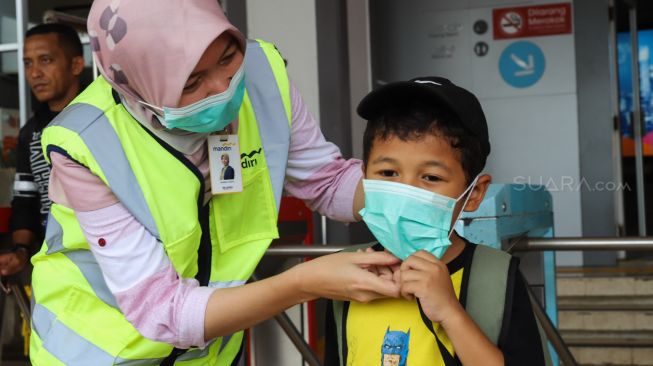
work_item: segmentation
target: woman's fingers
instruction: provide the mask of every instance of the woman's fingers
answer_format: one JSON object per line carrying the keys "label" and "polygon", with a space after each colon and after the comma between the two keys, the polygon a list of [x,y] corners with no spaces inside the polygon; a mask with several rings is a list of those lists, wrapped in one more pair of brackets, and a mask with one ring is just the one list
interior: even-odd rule
{"label": "woman's fingers", "polygon": [[324,297],[334,299],[362,301],[366,302],[380,297],[399,297],[399,284],[394,281],[392,276],[379,276],[378,268],[385,266],[398,264],[398,258],[383,252],[365,253],[338,253],[321,257],[301,264],[295,268],[301,291],[312,297]]}
{"label": "woman's fingers", "polygon": [[377,276],[380,276],[379,269],[379,267],[374,265],[365,265],[360,267],[372,273]]}
{"label": "woman's fingers", "polygon": [[402,274],[399,266],[394,266],[397,268],[393,268],[393,281],[396,283],[401,285],[402,278]]}
{"label": "woman's fingers", "polygon": [[359,285],[362,286],[354,291],[360,291],[359,295],[363,297],[355,300],[358,301],[362,300],[369,301],[373,299],[385,297],[393,297],[395,298],[399,296],[399,283],[394,281],[394,276],[389,266],[397,266],[401,263],[398,258],[387,252],[372,251],[352,253],[347,254],[354,254],[350,257],[357,266],[367,268],[368,272],[361,274]]}
{"label": "woman's fingers", "polygon": [[393,280],[393,273],[392,269],[388,266],[378,266],[374,268],[377,268],[378,272],[378,276],[383,278]]}
{"label": "woman's fingers", "polygon": [[386,278],[375,275],[373,273],[362,271],[358,285],[355,286],[352,295],[353,299],[360,302],[366,302],[378,298],[391,297],[395,298],[399,297],[400,291],[400,285],[391,278]]}

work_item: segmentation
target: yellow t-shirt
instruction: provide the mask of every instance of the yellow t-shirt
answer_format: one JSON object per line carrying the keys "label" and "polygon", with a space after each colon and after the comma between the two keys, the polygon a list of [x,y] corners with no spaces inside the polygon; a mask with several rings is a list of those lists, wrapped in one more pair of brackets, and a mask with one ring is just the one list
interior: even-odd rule
{"label": "yellow t-shirt", "polygon": [[[347,366],[431,366],[448,366],[444,359],[452,360],[455,355],[453,347],[444,330],[438,323],[433,323],[421,313],[417,301],[410,301],[402,299],[383,299],[364,304],[353,302],[349,303],[347,311],[345,328],[347,348]],[[456,296],[460,299],[460,292],[463,279],[464,268],[459,268],[451,277]],[[441,355],[441,349],[449,355]],[[428,326],[432,325],[433,332]]]}
{"label": "yellow t-shirt", "polygon": [[[444,329],[427,318],[420,309],[418,301],[410,301],[398,299],[382,299],[365,304],[350,302],[334,302],[327,312],[327,319],[325,347],[325,365],[334,366],[344,365],[351,366],[460,366],[461,364]],[[515,366],[545,366],[545,356],[536,321],[532,311],[527,289],[520,273],[515,267],[513,282],[508,284],[504,314],[510,314],[509,319],[504,319],[498,346],[503,354],[506,365]],[[447,264],[455,293],[462,305],[466,306],[468,298],[468,285],[472,262],[477,245],[466,242],[466,246],[460,254]],[[511,265],[517,265],[517,261],[511,261]]]}

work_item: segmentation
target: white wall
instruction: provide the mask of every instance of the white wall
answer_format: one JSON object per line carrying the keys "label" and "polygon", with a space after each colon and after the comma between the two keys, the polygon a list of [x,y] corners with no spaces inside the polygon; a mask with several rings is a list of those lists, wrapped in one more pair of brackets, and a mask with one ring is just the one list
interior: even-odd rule
{"label": "white wall", "polygon": [[298,88],[311,113],[319,120],[319,99],[315,5],[314,1],[300,0],[247,0],[247,22],[249,38],[258,38],[274,43],[288,62],[288,70],[291,78]]}
{"label": "white wall", "polygon": [[[502,40],[494,38],[492,32],[492,9],[499,8],[558,2],[563,0],[524,1],[520,0],[441,0],[436,2],[429,0],[415,0],[400,2],[389,0],[370,0],[373,77],[373,85],[427,75],[441,75],[477,94],[485,111],[489,128],[492,150],[485,170],[493,175],[495,183],[527,183],[547,185],[553,197],[555,236],[582,236],[581,194],[575,187],[580,181],[579,145],[574,42],[573,34]],[[545,55],[546,67],[543,76],[536,84],[524,89],[517,89],[504,82],[499,72],[499,57],[509,44],[525,39],[537,45]],[[557,256],[559,265],[582,265],[581,253],[564,253]],[[476,20],[485,20],[490,29],[484,34],[476,34],[471,30]],[[483,41],[489,46],[489,52],[482,57],[474,54],[474,44]]]}
{"label": "white wall", "polygon": [[366,122],[357,114],[356,109],[360,100],[372,89],[372,81],[370,57],[369,18],[369,4],[368,0],[347,0],[348,51],[350,64],[349,68],[350,78],[350,94],[351,100],[350,107],[353,157],[360,159],[363,157],[363,148],[362,143]]}

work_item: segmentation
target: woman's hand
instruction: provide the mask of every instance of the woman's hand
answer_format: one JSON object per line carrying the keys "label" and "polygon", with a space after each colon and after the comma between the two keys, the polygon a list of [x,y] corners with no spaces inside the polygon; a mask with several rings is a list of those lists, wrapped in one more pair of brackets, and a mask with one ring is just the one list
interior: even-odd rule
{"label": "woman's hand", "polygon": [[215,290],[211,296],[206,310],[204,338],[207,340],[249,327],[271,317],[293,305],[321,297],[362,302],[367,302],[378,298],[399,297],[399,283],[364,269],[371,266],[393,266],[399,264],[399,259],[386,252],[356,252],[347,253],[343,252],[324,256],[298,265],[280,274],[242,286]]}
{"label": "woman's hand", "polygon": [[[375,274],[383,279],[387,279],[392,280],[396,283],[399,283],[399,279],[398,275],[400,274],[400,262],[393,265],[366,265],[361,267]],[[371,247],[364,249],[358,249],[357,252],[361,252],[372,253],[377,252]]]}
{"label": "woman's hand", "polygon": [[395,281],[389,268],[399,265],[400,260],[389,253],[383,252],[357,252],[347,253],[343,252],[321,257],[301,264],[290,270],[294,271],[300,290],[305,294],[306,300],[322,297],[340,300],[351,300],[359,302],[368,302],[375,299],[386,297],[399,297],[399,283]]}

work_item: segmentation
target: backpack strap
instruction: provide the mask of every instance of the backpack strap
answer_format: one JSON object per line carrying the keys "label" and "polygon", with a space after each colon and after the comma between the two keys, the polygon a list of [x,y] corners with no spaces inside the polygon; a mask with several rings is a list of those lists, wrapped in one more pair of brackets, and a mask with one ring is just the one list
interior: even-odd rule
{"label": "backpack strap", "polygon": [[344,330],[344,324],[343,314],[344,310],[345,302],[337,300],[332,300],[333,308],[334,319],[336,327],[336,331],[339,359],[340,366],[344,366],[344,356],[343,349],[345,340],[343,336]]}
{"label": "backpack strap", "polygon": [[[545,361],[545,366],[553,366],[553,364],[548,342],[548,339],[545,333],[540,320],[536,315],[535,319],[540,337],[541,342]],[[528,293],[531,305],[532,308],[539,307],[543,311],[544,311],[536,298],[534,298],[533,294],[530,290]],[[525,286],[529,286],[525,279],[524,280]]]}
{"label": "backpack strap", "polygon": [[503,325],[508,291],[514,282],[514,271],[510,271],[511,255],[484,245],[477,245],[474,252],[470,268],[465,309],[483,332],[494,345],[498,345]]}
{"label": "backpack strap", "polygon": [[[340,366],[344,366],[345,360],[345,355],[343,351],[346,342],[345,335],[344,322],[346,321],[343,316],[345,309],[348,305],[348,302],[341,301],[337,300],[332,300],[333,307],[333,311],[336,328],[336,332],[339,356]],[[358,250],[364,250],[377,244],[379,242],[373,242],[371,243],[360,244],[358,245],[353,245],[342,250],[342,252],[354,252]]]}

